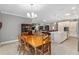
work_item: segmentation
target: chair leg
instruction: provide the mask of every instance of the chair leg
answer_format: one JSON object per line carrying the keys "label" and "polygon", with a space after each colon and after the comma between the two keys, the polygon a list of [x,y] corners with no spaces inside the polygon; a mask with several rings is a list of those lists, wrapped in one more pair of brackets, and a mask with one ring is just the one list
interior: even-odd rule
{"label": "chair leg", "polygon": [[19,53],[20,55],[21,53],[21,46],[19,44],[17,50]]}
{"label": "chair leg", "polygon": [[49,55],[51,55],[51,44],[49,44]]}
{"label": "chair leg", "polygon": [[22,47],[22,51],[23,55],[24,55],[26,51],[25,52],[25,47]]}
{"label": "chair leg", "polygon": [[18,45],[17,51],[21,50],[20,49],[20,45]]}
{"label": "chair leg", "polygon": [[19,54],[21,54],[22,50],[21,46],[19,49]]}
{"label": "chair leg", "polygon": [[19,54],[21,54],[23,50],[23,47],[21,46],[19,46]]}

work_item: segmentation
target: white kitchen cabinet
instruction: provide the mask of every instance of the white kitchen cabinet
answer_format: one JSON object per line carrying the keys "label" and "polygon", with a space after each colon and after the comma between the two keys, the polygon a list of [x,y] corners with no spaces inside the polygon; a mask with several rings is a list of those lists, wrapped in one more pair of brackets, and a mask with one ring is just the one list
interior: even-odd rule
{"label": "white kitchen cabinet", "polygon": [[60,43],[67,39],[67,32],[51,32],[51,39],[53,39],[53,42]]}

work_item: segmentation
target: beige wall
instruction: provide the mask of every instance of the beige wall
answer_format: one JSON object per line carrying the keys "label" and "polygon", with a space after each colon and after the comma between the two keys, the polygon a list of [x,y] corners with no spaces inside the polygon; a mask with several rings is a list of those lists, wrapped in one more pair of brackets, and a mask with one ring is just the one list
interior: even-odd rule
{"label": "beige wall", "polygon": [[16,16],[5,14],[0,14],[1,17],[0,17],[3,24],[2,29],[0,31],[0,41],[2,42],[7,41],[16,40],[17,36],[21,33],[21,24],[24,23],[31,23],[31,20],[29,19]]}

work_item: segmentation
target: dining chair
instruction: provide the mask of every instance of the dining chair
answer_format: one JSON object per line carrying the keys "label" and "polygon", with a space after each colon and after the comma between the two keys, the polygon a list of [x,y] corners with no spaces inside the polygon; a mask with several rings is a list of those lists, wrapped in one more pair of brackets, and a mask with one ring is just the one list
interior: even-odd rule
{"label": "dining chair", "polygon": [[24,36],[28,35],[28,32],[23,32],[22,31],[21,36],[26,35]]}
{"label": "dining chair", "polygon": [[47,43],[42,45],[37,48],[37,55],[50,55],[51,53],[51,42],[49,42]]}
{"label": "dining chair", "polygon": [[26,46],[26,42],[25,42],[21,39],[25,39],[19,35],[18,38],[19,43],[18,44],[18,49],[17,49],[19,52],[20,55],[22,52],[23,55],[26,54],[27,50],[28,52],[28,48]]}
{"label": "dining chair", "polygon": [[50,35],[46,36],[43,38],[43,44],[41,46],[37,47],[37,54],[40,55],[47,55],[51,54],[51,46]]}
{"label": "dining chair", "polygon": [[[35,51],[32,45],[30,45],[27,41],[25,47],[28,48],[28,52],[30,52],[30,54],[34,55],[35,53],[34,54]],[[30,36],[26,39],[28,40],[33,37],[31,36]]]}
{"label": "dining chair", "polygon": [[35,51],[33,47],[29,44],[27,46],[29,50],[28,53],[29,51],[31,55],[34,55],[35,53]]}
{"label": "dining chair", "polygon": [[[27,53],[34,54],[34,49],[30,44],[26,42],[31,36],[28,37],[28,34],[24,32],[24,34],[23,32],[19,38],[18,36],[19,40],[20,44],[21,43],[19,46],[19,53],[20,55],[22,51],[23,55]],[[25,38],[22,36],[25,36],[29,38]],[[20,39],[20,37],[21,37],[21,38]]]}

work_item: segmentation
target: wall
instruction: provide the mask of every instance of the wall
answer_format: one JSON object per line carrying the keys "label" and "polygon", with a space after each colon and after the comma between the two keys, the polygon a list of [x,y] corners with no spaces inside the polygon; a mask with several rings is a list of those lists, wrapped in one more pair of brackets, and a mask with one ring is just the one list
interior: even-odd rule
{"label": "wall", "polygon": [[[2,22],[2,16],[0,12],[0,22]],[[0,41],[1,39],[1,28],[0,30]]]}
{"label": "wall", "polygon": [[2,18],[2,21],[3,25],[1,30],[0,31],[0,42],[8,41],[12,40],[16,40],[16,39],[18,35],[19,33],[20,35],[21,29],[21,24],[24,23],[31,23],[31,20],[29,19],[24,18],[16,16],[14,16],[6,14],[0,14]]}
{"label": "wall", "polygon": [[59,22],[58,25],[58,31],[62,31],[60,32],[64,31],[64,27],[69,27],[69,31],[68,35],[70,36],[77,37],[77,28],[78,22],[76,21],[67,21],[63,22]]}
{"label": "wall", "polygon": [[78,28],[77,32],[78,36],[78,53],[79,51],[79,19],[78,22]]}
{"label": "wall", "polygon": [[[78,36],[79,36],[79,20],[78,20],[78,30],[77,31]],[[78,38],[79,38],[79,37]]]}

